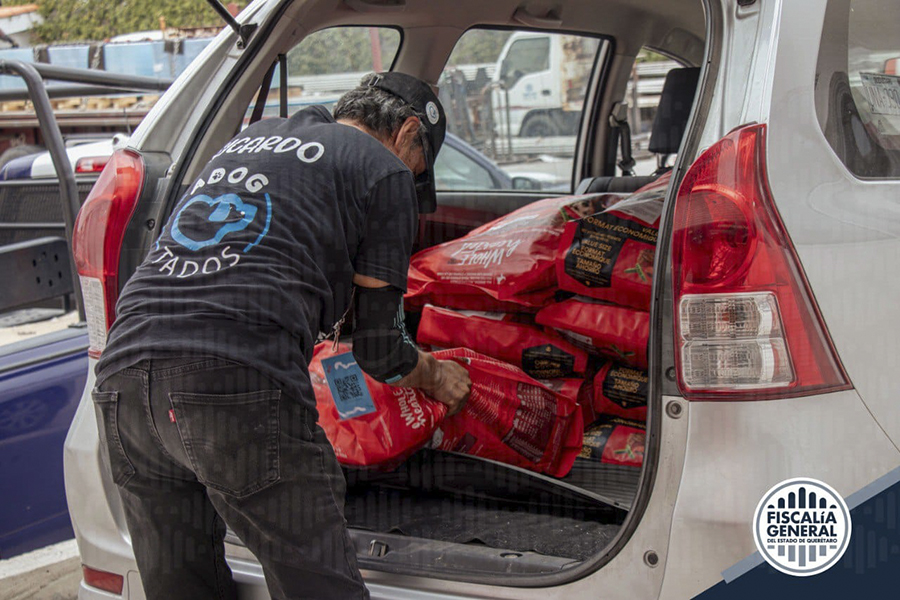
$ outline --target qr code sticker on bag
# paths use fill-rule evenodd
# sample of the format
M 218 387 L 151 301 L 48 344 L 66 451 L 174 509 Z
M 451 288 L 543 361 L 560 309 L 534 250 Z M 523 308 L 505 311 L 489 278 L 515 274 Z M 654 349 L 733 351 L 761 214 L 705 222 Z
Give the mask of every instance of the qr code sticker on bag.
M 335 378 L 335 386 L 339 397 L 342 402 L 352 401 L 354 399 L 362 396 L 362 393 L 359 379 L 354 375 Z
M 349 352 L 321 360 L 325 374 L 338 415 L 341 420 L 351 419 L 375 412 L 376 408 L 365 381 L 365 376 L 353 357 Z

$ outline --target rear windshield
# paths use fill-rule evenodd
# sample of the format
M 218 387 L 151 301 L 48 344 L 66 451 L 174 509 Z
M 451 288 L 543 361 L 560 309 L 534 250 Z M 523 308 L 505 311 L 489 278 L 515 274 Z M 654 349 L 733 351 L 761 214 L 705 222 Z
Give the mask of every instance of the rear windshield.
M 897 26 L 900 21 L 900 3 L 895 0 L 831 0 L 827 8 L 816 74 L 816 108 L 818 120 L 827 139 L 836 154 L 853 174 L 862 178 L 900 178 L 900 31 Z

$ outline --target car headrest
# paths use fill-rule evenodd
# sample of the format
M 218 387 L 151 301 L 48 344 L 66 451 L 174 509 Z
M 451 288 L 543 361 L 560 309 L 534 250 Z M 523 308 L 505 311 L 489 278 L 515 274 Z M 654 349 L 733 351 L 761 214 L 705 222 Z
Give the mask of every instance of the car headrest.
M 656 176 L 622 176 L 618 177 L 606 176 L 585 178 L 579 185 L 574 193 L 577 195 L 593 193 L 630 193 L 656 180 Z
M 696 68 L 678 68 L 668 71 L 655 117 L 648 148 L 650 152 L 658 154 L 677 154 L 691 111 L 701 68 Z

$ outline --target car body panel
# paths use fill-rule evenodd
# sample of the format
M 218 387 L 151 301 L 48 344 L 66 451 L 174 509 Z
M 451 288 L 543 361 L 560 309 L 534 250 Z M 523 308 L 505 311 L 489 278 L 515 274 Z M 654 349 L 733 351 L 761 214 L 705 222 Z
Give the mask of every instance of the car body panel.
M 855 388 L 894 443 L 900 445 L 900 412 L 897 408 L 897 381 L 891 376 L 900 372 L 900 314 L 895 300 L 900 297 L 900 278 L 896 277 L 900 256 L 900 180 L 864 181 L 853 176 L 835 155 L 824 136 L 812 105 L 818 56 L 818 41 L 822 34 L 824 10 L 810 11 L 793 3 L 782 4 L 782 28 L 774 74 L 767 156 L 770 186 L 839 355 Z
M 115 148 L 115 142 L 111 136 L 110 139 L 99 141 L 80 144 L 73 146 L 67 147 L 67 154 L 73 169 L 75 169 L 79 159 L 93 157 L 106 157 L 110 156 Z M 31 169 L 31 178 L 55 178 L 57 174 L 48 151 L 36 157 Z
M 856 392 L 852 390 L 817 396 L 756 402 L 690 402 L 685 416 L 690 432 L 673 522 L 662 598 L 690 598 L 721 581 L 721 572 L 756 551 L 752 530 L 753 512 L 766 491 L 780 481 L 801 475 L 825 481 L 846 497 L 900 465 L 900 454 L 874 421 Z
M 62 445 L 81 397 L 87 375 L 87 338 L 83 330 L 65 330 L 6 345 L 0 354 L 0 496 L 3 500 L 0 515 L 0 559 L 72 537 L 72 529 L 65 499 L 63 472 Z
M 435 183 L 438 189 L 445 190 L 489 189 L 493 190 L 512 189 L 512 182 L 510 176 L 486 156 L 457 135 L 447 132 L 442 150 L 452 149 L 452 154 L 440 152 L 435 161 Z M 473 187 L 472 180 L 480 176 L 481 184 Z
M 56 170 L 49 152 L 45 151 L 16 158 L 11 160 L 0 168 L 0 180 L 6 181 L 28 179 L 48 179 L 57 177 Z M 99 157 L 109 157 L 115 149 L 127 143 L 128 138 L 123 134 L 115 134 L 106 139 L 72 144 L 67 144 L 66 151 L 73 170 L 76 168 L 78 160 L 82 158 Z
M 18 157 L 8 161 L 0 170 L 0 179 L 5 181 L 9 180 L 30 179 L 32 166 L 34 162 L 42 153 L 36 153 Z

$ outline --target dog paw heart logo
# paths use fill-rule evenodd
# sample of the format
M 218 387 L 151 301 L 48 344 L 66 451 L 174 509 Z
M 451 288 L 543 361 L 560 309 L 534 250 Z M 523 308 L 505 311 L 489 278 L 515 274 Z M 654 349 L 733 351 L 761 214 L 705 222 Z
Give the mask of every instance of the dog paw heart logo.
M 255 221 L 258 211 L 257 207 L 242 200 L 238 195 L 229 193 L 213 198 L 206 195 L 199 195 L 192 198 L 179 210 L 172 223 L 171 236 L 176 243 L 190 250 L 195 251 L 217 244 L 227 235 L 244 230 Z M 248 245 L 243 251 L 246 252 L 260 241 L 268 229 L 270 213 L 267 217 L 265 230 L 256 241 Z M 267 207 L 269 199 L 266 193 Z

